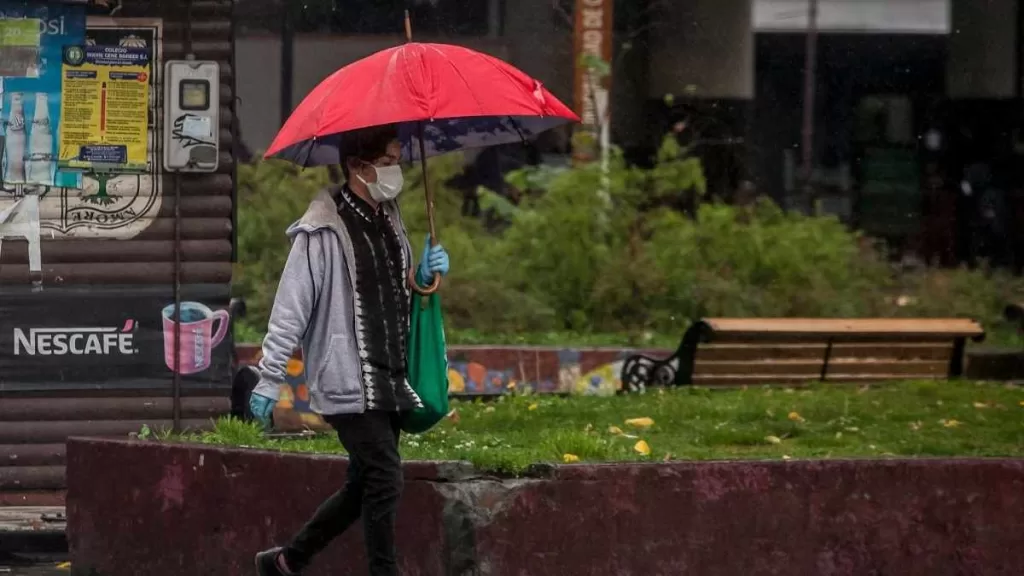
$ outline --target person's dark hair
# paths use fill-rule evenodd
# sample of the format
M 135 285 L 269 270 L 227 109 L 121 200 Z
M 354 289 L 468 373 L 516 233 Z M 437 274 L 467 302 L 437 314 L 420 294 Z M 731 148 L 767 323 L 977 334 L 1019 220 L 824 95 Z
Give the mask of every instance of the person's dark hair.
M 345 133 L 342 137 L 342 142 L 340 151 L 341 169 L 346 182 L 349 178 L 349 162 L 355 160 L 360 160 L 364 162 L 374 162 L 386 154 L 388 145 L 399 136 L 397 127 L 393 125 L 385 125 L 365 128 Z

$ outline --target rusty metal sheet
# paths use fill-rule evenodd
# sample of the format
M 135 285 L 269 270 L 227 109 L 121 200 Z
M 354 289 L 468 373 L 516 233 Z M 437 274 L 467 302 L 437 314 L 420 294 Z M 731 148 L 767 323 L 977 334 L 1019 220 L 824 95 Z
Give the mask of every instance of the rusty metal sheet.
M 41 466 L 64 465 L 67 446 L 63 443 L 55 443 L 53 444 L 0 444 L 0 467 L 29 466 Z
M 120 259 L 125 262 L 168 262 L 173 260 L 174 241 L 166 240 L 143 240 L 127 242 L 104 240 L 79 240 L 73 242 L 55 241 L 43 242 L 41 248 L 44 261 L 55 264 L 62 263 L 91 263 L 104 256 L 110 260 Z M 216 240 L 186 240 L 181 243 L 182 259 L 186 262 L 203 262 L 230 261 L 232 250 L 231 242 L 225 238 Z M 29 254 L 25 243 L 11 242 L 9 246 L 5 243 L 3 252 L 0 256 L 0 264 L 27 265 Z
M 232 46 L 230 40 L 210 39 L 201 39 L 193 37 L 192 52 L 198 60 L 212 60 L 226 62 L 229 68 L 222 67 L 221 75 L 230 77 L 230 61 Z M 179 40 L 177 36 L 171 36 L 165 32 L 164 37 L 164 55 L 170 59 L 184 59 L 186 52 L 183 42 Z
M 164 36 L 170 38 L 180 38 L 184 36 L 186 28 L 189 28 L 194 40 L 214 38 L 230 38 L 232 33 L 232 25 L 229 12 L 221 19 L 213 19 L 201 18 L 195 19 L 190 23 L 174 20 L 165 22 L 164 29 Z
M 61 442 L 72 436 L 91 437 L 117 437 L 126 438 L 132 433 L 139 433 L 146 425 L 155 432 L 173 429 L 173 422 L 169 419 L 140 419 L 134 420 L 85 421 L 42 421 L 20 422 L 0 422 L 0 444 L 39 444 Z M 186 419 L 182 421 L 182 429 L 199 431 L 212 429 L 214 419 L 208 418 Z
M 27 506 L 44 507 L 63 507 L 66 501 L 66 490 L 62 489 L 56 490 L 32 491 L 27 490 L 15 491 L 11 490 L 7 491 L 0 491 L 0 508 L 7 507 L 18 506 L 23 507 Z
M 63 489 L 66 485 L 65 478 L 65 466 L 55 466 L 9 467 L 0 467 L 0 491 L 22 491 L 55 490 Z
M 168 262 L 128 263 L 43 264 L 43 273 L 49 286 L 92 284 L 115 284 L 144 285 L 151 284 L 172 285 L 174 278 L 174 265 Z M 232 267 L 231 262 L 186 262 L 182 264 L 180 277 L 183 283 L 206 284 L 227 284 L 231 281 Z M 27 267 L 5 267 L 0 270 L 0 284 L 27 285 L 31 283 L 31 276 Z
M 66 527 L 66 515 L 63 507 L 29 507 L 0 507 L 0 534 L 51 532 L 63 532 Z
M 188 196 L 225 195 L 230 196 L 232 192 L 232 178 L 230 174 L 215 174 L 198 175 L 194 175 L 190 177 L 183 177 L 181 181 L 181 194 L 183 197 Z M 162 189 L 168 190 L 173 188 L 173 176 L 169 175 L 162 175 Z
M 179 0 L 124 0 L 119 18 L 162 18 L 161 59 L 184 57 L 186 30 L 191 36 L 195 56 L 220 62 L 220 155 L 217 173 L 182 175 L 157 174 L 139 186 L 136 197 L 159 199 L 139 210 L 133 233 L 104 232 L 107 228 L 62 229 L 55 236 L 44 231 L 42 251 L 44 291 L 27 303 L 18 298 L 30 285 L 27 248 L 21 241 L 6 241 L 0 262 L 0 319 L 0 409 L 0 443 L 0 486 L 6 499 L 7 494 L 37 494 L 63 486 L 63 471 L 57 465 L 67 433 L 128 433 L 145 420 L 158 427 L 169 423 L 171 371 L 165 366 L 161 307 L 172 301 L 175 219 L 174 182 L 180 183 L 180 212 L 183 300 L 207 304 L 213 309 L 225 309 L 231 276 L 234 206 L 236 96 L 233 60 L 232 0 L 196 0 L 191 3 L 191 21 L 186 23 L 185 3 Z M 83 376 L 84 365 L 65 357 L 40 364 L 36 380 L 21 378 L 35 372 L 24 364 L 12 371 L 10 322 L 32 329 L 35 319 L 45 318 L 48 327 L 67 320 L 70 327 L 88 327 L 89 317 L 54 311 L 48 295 L 76 286 L 98 288 L 116 284 L 132 296 L 153 299 L 144 313 L 121 310 L 110 304 L 96 306 L 83 296 L 78 307 L 95 317 L 98 327 L 124 312 L 135 316 L 145 354 L 150 375 L 107 357 L 108 377 L 92 379 Z M 230 334 L 211 367 L 201 375 L 184 377 L 183 386 L 188 393 L 229 385 Z M 222 389 L 220 397 L 184 398 L 183 411 L 188 423 L 208 425 L 211 417 L 227 412 L 229 401 Z M 84 218 L 99 218 L 114 200 L 94 198 L 94 208 Z M 153 95 L 155 117 L 162 122 L 163 89 L 158 84 Z M 19 477 L 13 479 L 6 457 L 20 455 Z M 70 216 L 49 214 L 50 221 L 66 226 Z M 50 201 L 42 211 L 61 209 L 61 203 Z M 110 189 L 111 198 L 126 195 L 125 189 Z M 23 441 L 38 444 L 21 444 L 17 455 L 11 446 Z M 21 305 L 20 319 L 9 312 Z
M 230 219 L 224 218 L 188 218 L 181 221 L 181 237 L 186 240 L 213 239 L 230 239 L 232 230 L 232 223 Z M 136 238 L 138 239 L 174 238 L 174 218 L 154 218 L 147 228 Z
M 6 398 L 0 405 L 0 422 L 17 422 L 32 421 L 146 419 L 150 418 L 167 419 L 172 418 L 173 398 L 143 397 L 80 398 L 76 397 L 61 398 Z M 230 411 L 230 400 L 225 396 L 213 397 L 186 397 L 181 399 L 181 416 L 189 419 L 202 418 L 215 418 Z M 0 448 L 0 464 L 4 460 Z

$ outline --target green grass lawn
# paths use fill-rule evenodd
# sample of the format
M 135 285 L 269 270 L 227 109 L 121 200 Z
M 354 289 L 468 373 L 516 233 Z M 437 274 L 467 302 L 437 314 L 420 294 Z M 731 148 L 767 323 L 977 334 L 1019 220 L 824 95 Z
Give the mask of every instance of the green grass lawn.
M 509 396 L 490 403 L 453 402 L 454 416 L 425 435 L 403 436 L 401 446 L 405 460 L 465 460 L 488 472 L 516 474 L 536 463 L 740 459 L 879 457 L 1024 456 L 1024 387 L 964 382 L 908 382 L 868 388 L 829 385 L 805 389 L 751 388 L 744 390 L 672 389 L 635 396 L 606 398 L 580 397 Z M 254 425 L 222 420 L 214 432 L 186 439 L 205 443 L 321 453 L 343 453 L 336 439 L 328 435 L 299 439 L 265 438 Z M 652 422 L 627 422 L 636 419 L 648 419 Z

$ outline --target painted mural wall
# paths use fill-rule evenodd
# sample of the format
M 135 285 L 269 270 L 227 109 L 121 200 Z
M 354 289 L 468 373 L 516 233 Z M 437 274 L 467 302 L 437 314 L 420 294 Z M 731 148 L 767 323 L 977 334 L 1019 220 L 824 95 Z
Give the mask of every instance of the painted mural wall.
M 449 387 L 452 398 L 466 398 L 498 395 L 527 390 L 537 394 L 614 395 L 621 389 L 620 373 L 624 359 L 637 352 L 658 356 L 667 355 L 669 351 L 622 349 L 568 349 L 529 347 L 462 347 L 454 346 L 449 348 Z M 326 427 L 325 423 L 310 410 L 309 395 L 304 376 L 304 364 L 298 355 L 289 362 L 286 385 L 282 385 L 280 398 L 275 414 L 276 427 L 283 430 Z M 239 345 L 237 349 L 239 363 L 243 365 L 256 365 L 261 355 L 259 346 Z

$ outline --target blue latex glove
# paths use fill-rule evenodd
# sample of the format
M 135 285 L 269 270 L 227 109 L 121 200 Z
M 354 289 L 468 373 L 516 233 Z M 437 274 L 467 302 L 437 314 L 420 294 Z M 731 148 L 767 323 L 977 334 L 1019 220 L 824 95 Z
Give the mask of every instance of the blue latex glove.
M 271 421 L 276 401 L 260 394 L 253 393 L 250 398 L 249 405 L 250 411 L 256 420 L 266 429 L 270 429 L 272 425 Z
M 426 245 L 417 271 L 416 278 L 417 284 L 423 287 L 430 286 L 433 282 L 434 275 L 439 273 L 442 277 L 448 274 L 450 266 L 449 256 L 447 252 L 441 245 L 431 246 L 429 234 L 426 239 Z

